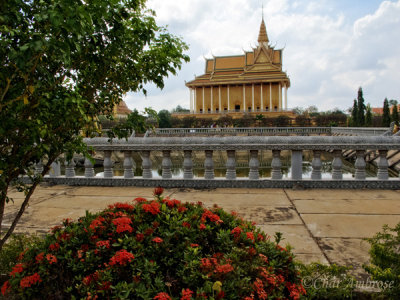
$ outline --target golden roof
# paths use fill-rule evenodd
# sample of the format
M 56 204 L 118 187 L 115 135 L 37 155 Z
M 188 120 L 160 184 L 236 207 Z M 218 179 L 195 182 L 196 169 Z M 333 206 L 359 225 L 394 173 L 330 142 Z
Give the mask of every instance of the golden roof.
M 268 39 L 266 28 L 264 21 L 264 19 L 263 18 L 260 27 L 260 29 L 258 39 L 259 44 L 263 44 L 264 42 L 268 44 L 269 40 Z

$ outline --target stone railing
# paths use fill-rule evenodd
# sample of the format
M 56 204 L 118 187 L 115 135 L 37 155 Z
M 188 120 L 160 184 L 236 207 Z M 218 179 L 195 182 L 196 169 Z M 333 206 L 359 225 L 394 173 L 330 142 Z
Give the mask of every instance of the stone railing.
M 111 142 L 106 138 L 100 138 L 86 139 L 85 141 L 92 150 L 104 153 L 104 177 L 96 177 L 92 163 L 89 159 L 85 159 L 85 171 L 84 176 L 75 176 L 75 162 L 66 163 L 65 175 L 46 176 L 45 180 L 57 184 L 112 186 L 151 186 L 205 188 L 230 187 L 255 188 L 262 188 L 273 187 L 288 188 L 298 186 L 308 188 L 375 188 L 400 189 L 400 178 L 389 178 L 388 173 L 387 151 L 394 149 L 400 149 L 400 137 L 391 137 L 381 136 L 377 137 L 327 136 L 290 137 L 284 136 L 235 136 L 233 137 L 167 137 L 131 138 L 127 140 L 115 140 Z M 355 174 L 353 179 L 343 179 L 342 150 L 356 149 Z M 377 178 L 366 178 L 366 163 L 364 158 L 366 150 L 378 150 L 379 154 Z M 248 178 L 236 178 L 236 152 L 240 150 L 249 152 L 249 171 Z M 271 170 L 271 178 L 259 178 L 259 152 L 263 151 L 271 151 L 272 155 Z M 213 155 L 214 151 L 225 151 L 227 155 L 225 178 L 215 178 Z M 171 153 L 175 151 L 183 152 L 183 178 L 173 178 L 171 170 Z M 322 163 L 320 154 L 324 151 L 329 151 L 333 154 L 331 179 L 323 179 L 321 175 Z M 192 155 L 194 151 L 204 153 L 204 178 L 195 178 L 193 174 L 193 162 Z M 111 156 L 113 151 L 124 152 L 124 159 L 123 164 L 124 176 L 114 176 L 113 167 Z M 150 155 L 152 151 L 162 152 L 162 175 L 157 178 L 153 177 Z M 291 178 L 284 180 L 282 173 L 281 150 L 291 150 Z M 303 160 L 303 150 L 311 150 L 313 154 L 311 178 L 303 178 L 302 170 Z M 132 157 L 132 152 L 139 152 L 142 159 L 142 177 L 135 176 L 134 171 L 135 167 Z
M 384 134 L 391 130 L 390 129 L 389 127 L 376 128 L 356 127 L 331 127 L 331 134 L 334 135 L 340 135 L 361 136 L 379 136 Z
M 184 136 L 207 135 L 211 136 L 216 135 L 265 135 L 269 136 L 278 135 L 301 135 L 299 136 L 308 135 L 331 135 L 331 127 L 246 127 L 222 127 L 220 128 L 158 128 L 153 131 L 149 136 Z
M 198 112 L 191 111 L 173 112 L 174 115 L 197 114 L 195 115 L 213 114 L 217 114 L 238 113 L 250 113 L 255 114 L 253 113 L 268 112 L 274 113 L 285 112 L 291 112 L 294 110 L 290 108 L 284 109 L 286 108 L 277 108 L 272 110 L 258 109 L 250 110 L 246 109 L 245 111 L 242 109 L 224 110 L 218 111 L 220 110 L 213 110 L 207 111 L 209 110 L 201 111 L 196 111 Z
M 278 135 L 297 135 L 301 136 L 316 135 L 340 135 L 363 136 L 377 136 L 382 135 L 390 129 L 388 128 L 370 128 L 324 127 L 246 127 L 229 127 L 225 128 L 157 128 L 153 131 L 149 132 L 148 136 L 185 136 L 206 135 L 210 136 L 217 135 L 265 135 L 269 136 Z

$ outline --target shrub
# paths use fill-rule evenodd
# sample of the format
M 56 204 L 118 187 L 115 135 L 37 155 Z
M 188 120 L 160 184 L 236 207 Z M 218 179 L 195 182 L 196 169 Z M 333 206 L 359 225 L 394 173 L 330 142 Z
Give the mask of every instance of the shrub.
M 115 203 L 103 211 L 95 214 L 88 213 L 76 222 L 64 221 L 62 226 L 55 227 L 43 241 L 25 252 L 10 274 L 10 279 L 3 285 L 2 292 L 8 295 L 17 294 L 19 298 L 40 299 L 82 298 L 91 299 L 99 298 L 136 299 L 255 299 L 278 298 L 298 299 L 304 292 L 291 252 L 273 242 L 262 232 L 252 224 L 237 217 L 235 213 L 229 214 L 217 207 L 208 209 L 199 204 L 182 203 L 178 200 L 161 197 L 162 189 L 158 187 L 155 191 L 156 199 L 151 201 L 141 198 L 136 198 L 133 203 Z
M 382 284 L 382 293 L 391 299 L 400 299 L 400 223 L 398 223 L 393 229 L 387 225 L 383 225 L 383 232 L 378 232 L 374 237 L 366 239 L 371 245 L 370 252 L 370 260 L 371 264 L 367 265 L 364 265 L 364 269 L 371 275 L 372 279 Z

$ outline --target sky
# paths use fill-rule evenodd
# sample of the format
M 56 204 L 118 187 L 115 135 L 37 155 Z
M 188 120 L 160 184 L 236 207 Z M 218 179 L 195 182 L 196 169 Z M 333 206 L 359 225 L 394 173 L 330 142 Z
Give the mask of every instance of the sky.
M 371 0 L 218 0 L 148 0 L 147 6 L 156 12 L 156 21 L 159 26 L 167 26 L 169 32 L 180 37 L 190 46 L 186 54 L 190 56 L 191 61 L 183 65 L 176 76 L 170 75 L 165 81 L 164 89 L 160 90 L 151 85 L 147 85 L 147 97 L 140 93 L 128 93 L 124 99 L 130 109 L 142 111 L 146 107 L 151 107 L 158 111 L 162 109 L 172 110 L 178 105 L 189 109 L 189 90 L 184 84 L 205 72 L 205 58 L 215 56 L 240 55 L 256 46 L 262 15 L 262 5 L 270 45 L 283 50 L 283 67 L 291 81 L 291 86 L 288 90 L 288 108 L 317 106 L 320 112 L 335 109 L 346 110 L 351 107 L 360 86 L 363 90 L 365 103 L 370 103 L 372 107 L 382 107 L 384 98 L 400 100 L 400 0 L 385 1 Z

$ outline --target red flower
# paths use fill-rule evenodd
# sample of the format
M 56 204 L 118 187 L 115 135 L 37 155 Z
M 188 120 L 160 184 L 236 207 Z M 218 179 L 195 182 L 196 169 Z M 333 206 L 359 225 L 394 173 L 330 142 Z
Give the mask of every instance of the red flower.
M 199 229 L 201 230 L 205 230 L 206 228 L 207 227 L 203 224 L 200 224 Z
M 126 231 L 131 232 L 133 231 L 133 228 L 128 224 L 132 224 L 132 220 L 128 217 L 121 217 L 113 220 L 112 222 L 116 227 L 117 225 L 116 231 L 117 233 L 121 233 Z
M 217 294 L 216 299 L 218 300 L 219 299 L 223 299 L 225 296 L 224 290 L 223 292 L 222 290 Z
M 160 196 L 164 191 L 165 190 L 161 187 L 156 187 L 158 188 L 155 188 L 153 193 L 155 197 L 156 196 Z
M 241 229 L 243 228 L 238 227 L 234 227 L 236 228 L 232 229 L 231 234 L 233 234 L 235 238 L 238 238 L 243 230 Z
M 152 241 L 156 242 L 157 243 L 162 243 L 163 241 L 164 240 L 159 237 L 155 237 L 155 239 L 154 237 Z
M 138 197 L 133 200 L 136 201 L 138 203 L 147 202 L 147 199 L 146 199 L 142 197 Z
M 195 247 L 199 247 L 199 244 L 192 243 L 191 245 L 190 243 L 190 247 L 195 248 Z
M 187 222 L 183 222 L 182 225 L 182 226 L 187 228 L 191 228 L 191 224 Z
M 110 247 L 110 241 L 108 240 L 103 240 L 105 241 L 100 241 L 96 242 L 96 247 L 99 248 L 105 247 L 107 249 L 111 248 Z
M 111 282 L 109 281 L 104 281 L 106 282 L 102 282 L 100 288 L 99 286 L 99 290 L 109 290 L 111 286 Z
M 173 208 L 175 206 L 179 206 L 180 202 L 181 203 L 180 201 L 175 199 L 171 200 L 167 199 L 164 199 L 163 202 L 167 204 L 166 205 L 170 208 Z
M 226 264 L 224 265 L 220 265 L 216 266 L 215 271 L 217 273 L 227 274 L 228 273 L 234 270 L 234 269 L 230 264 Z
M 102 229 L 105 227 L 103 226 L 102 225 L 105 220 L 102 216 L 100 216 L 98 217 L 92 221 L 89 227 L 92 231 L 95 231 L 97 228 Z
M 154 229 L 152 228 L 147 228 L 144 233 L 144 234 L 148 236 L 152 234 L 154 231 Z
M 265 238 L 262 234 L 258 234 L 257 236 L 257 240 L 260 241 L 264 241 L 265 239 Z
M 39 253 L 38 255 L 36 255 L 35 259 L 37 263 L 39 263 L 43 260 L 44 256 L 44 252 Z
M 247 239 L 254 241 L 255 237 L 254 239 L 254 235 L 253 232 L 246 232 Z
M 118 264 L 123 266 L 130 262 L 134 259 L 134 255 L 132 253 L 128 252 L 124 249 L 117 252 L 116 253 L 110 260 L 109 265 L 113 266 Z
M 178 212 L 181 213 L 185 212 L 187 209 L 185 206 L 181 206 L 178 208 Z
M 21 289 L 30 287 L 34 284 L 42 282 L 42 281 L 39 274 L 38 273 L 34 273 L 33 275 L 22 278 L 20 282 L 20 287 L 23 288 Z
M 256 255 L 256 253 L 257 253 L 255 248 L 251 247 L 248 249 L 248 252 L 251 257 L 252 256 Z
M 17 274 L 18 274 L 22 272 L 23 270 L 23 264 L 19 263 L 20 264 L 16 264 L 13 268 L 9 275 L 10 276 L 14 277 L 16 273 Z
M 150 213 L 154 215 L 157 215 L 160 211 L 160 204 L 158 202 L 154 201 L 153 201 L 149 204 L 143 204 L 142 207 L 144 211 Z
M 159 293 L 152 299 L 157 300 L 171 300 L 171 298 L 168 294 L 164 292 L 161 292 Z
M 132 211 L 134 208 L 134 206 L 130 204 L 126 203 L 122 203 L 118 202 L 114 204 L 108 206 L 109 209 L 119 209 L 123 210 Z
M 3 284 L 3 285 L 1 289 L 1 293 L 4 297 L 6 295 L 11 288 L 11 286 L 8 280 Z
M 50 251 L 57 251 L 60 247 L 60 246 L 57 242 L 55 243 L 50 245 L 49 248 Z
M 140 233 L 136 234 L 136 240 L 139 242 L 143 241 L 144 237 L 144 234 Z
M 55 256 L 51 254 L 47 254 L 46 257 L 46 258 L 49 263 L 50 264 L 57 263 L 57 259 L 56 256 Z
M 189 289 L 183 289 L 182 291 L 182 295 L 181 300 L 191 300 L 191 297 L 193 293 L 194 292 Z
M 220 220 L 220 217 L 217 215 L 206 209 L 205 208 L 203 215 L 202 213 L 201 221 L 204 222 L 205 222 L 207 218 L 211 221 L 214 222 L 216 222 Z

